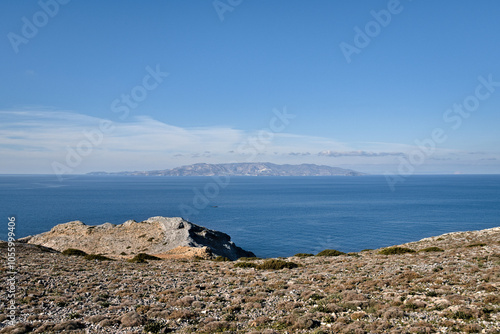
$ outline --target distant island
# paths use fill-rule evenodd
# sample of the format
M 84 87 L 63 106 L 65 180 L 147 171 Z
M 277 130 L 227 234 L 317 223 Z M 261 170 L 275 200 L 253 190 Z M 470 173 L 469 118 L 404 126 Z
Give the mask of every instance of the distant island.
M 198 163 L 191 165 L 183 166 L 171 169 L 148 171 L 128 171 L 108 173 L 106 172 L 92 172 L 87 174 L 92 175 L 109 175 L 132 176 L 355 176 L 366 175 L 363 173 L 352 170 L 322 165 L 309 164 L 293 165 L 287 164 L 281 165 L 270 163 L 234 163 L 216 164 Z

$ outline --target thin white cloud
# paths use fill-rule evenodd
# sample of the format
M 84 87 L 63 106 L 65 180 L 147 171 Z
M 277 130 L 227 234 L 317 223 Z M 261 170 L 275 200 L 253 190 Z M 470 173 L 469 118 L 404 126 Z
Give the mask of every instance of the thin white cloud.
M 356 151 L 339 151 L 325 150 L 327 151 L 322 151 L 318 153 L 319 156 L 338 157 L 375 157 L 396 156 L 402 156 L 406 155 L 402 152 L 378 152 Z
M 113 122 L 104 119 L 67 111 L 35 110 L 22 110 L 18 111 L 0 111 L 0 153 L 3 158 L 0 162 L 0 173 L 51 173 L 53 162 L 66 163 L 69 152 L 79 147 L 88 148 L 89 138 L 99 139 L 97 143 L 92 144 L 89 152 L 71 170 L 76 173 L 98 170 L 141 170 L 170 168 L 185 164 L 200 162 L 219 163 L 238 160 L 242 162 L 251 159 L 281 163 L 301 163 L 305 162 L 334 165 L 363 164 L 380 164 L 395 165 L 400 157 L 416 148 L 415 146 L 395 143 L 343 143 L 330 138 L 283 133 L 264 133 L 260 131 L 247 131 L 226 127 L 211 127 L 183 128 L 164 123 L 146 116 L 130 118 L 127 122 Z M 442 149 L 437 149 L 433 157 L 444 158 L 451 154 L 466 156 L 466 152 Z M 110 123 L 113 127 L 112 131 L 101 131 L 102 125 Z

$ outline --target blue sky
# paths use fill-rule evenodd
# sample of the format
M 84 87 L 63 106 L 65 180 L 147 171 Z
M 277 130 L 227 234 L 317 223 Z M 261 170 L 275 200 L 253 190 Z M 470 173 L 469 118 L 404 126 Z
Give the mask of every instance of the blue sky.
M 199 162 L 220 163 L 226 162 L 267 161 L 278 163 L 314 163 L 351 168 L 370 173 L 399 173 L 407 167 L 414 173 L 500 173 L 500 48 L 500 3 L 496 1 L 432 1 L 428 0 L 374 1 L 221 0 L 216 1 L 118 1 L 0 1 L 0 72 L 2 76 L 0 83 L 0 173 L 82 173 L 99 170 L 109 171 L 163 169 Z M 468 104 L 470 110 L 454 111 L 454 105 Z M 284 114 L 294 115 L 277 124 L 277 117 Z M 342 45 L 349 45 L 355 52 L 347 54 Z M 419 147 L 415 140 L 431 145 Z M 436 128 L 440 135 L 432 137 Z

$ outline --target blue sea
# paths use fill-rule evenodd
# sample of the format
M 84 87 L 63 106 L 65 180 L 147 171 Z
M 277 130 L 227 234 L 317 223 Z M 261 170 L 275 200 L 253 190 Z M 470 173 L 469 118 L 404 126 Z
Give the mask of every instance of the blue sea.
M 290 256 L 299 252 L 315 253 L 328 248 L 349 252 L 403 243 L 449 232 L 482 229 L 500 226 L 500 175 L 451 175 L 411 176 L 391 190 L 384 176 L 336 177 L 236 177 L 215 179 L 210 177 L 72 176 L 59 181 L 54 175 L 2 175 L 0 179 L 0 227 L 0 239 L 6 240 L 8 216 L 16 216 L 16 237 L 22 237 L 47 231 L 55 225 L 78 219 L 91 226 L 107 222 L 119 224 L 131 219 L 141 221 L 153 216 L 182 216 L 194 223 L 229 234 L 237 245 L 262 257 Z

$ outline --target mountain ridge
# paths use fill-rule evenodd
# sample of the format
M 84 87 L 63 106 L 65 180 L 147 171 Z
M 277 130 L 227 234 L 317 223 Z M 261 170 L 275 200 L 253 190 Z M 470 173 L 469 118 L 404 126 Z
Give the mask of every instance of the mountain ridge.
M 282 164 L 282 165 L 266 162 L 260 162 L 258 163 L 232 163 L 216 164 L 200 163 L 162 170 L 143 171 L 104 172 L 92 172 L 87 175 L 114 175 L 143 176 L 358 176 L 366 174 L 349 169 L 328 166 L 324 165 L 308 164 L 293 165 L 289 164 Z

